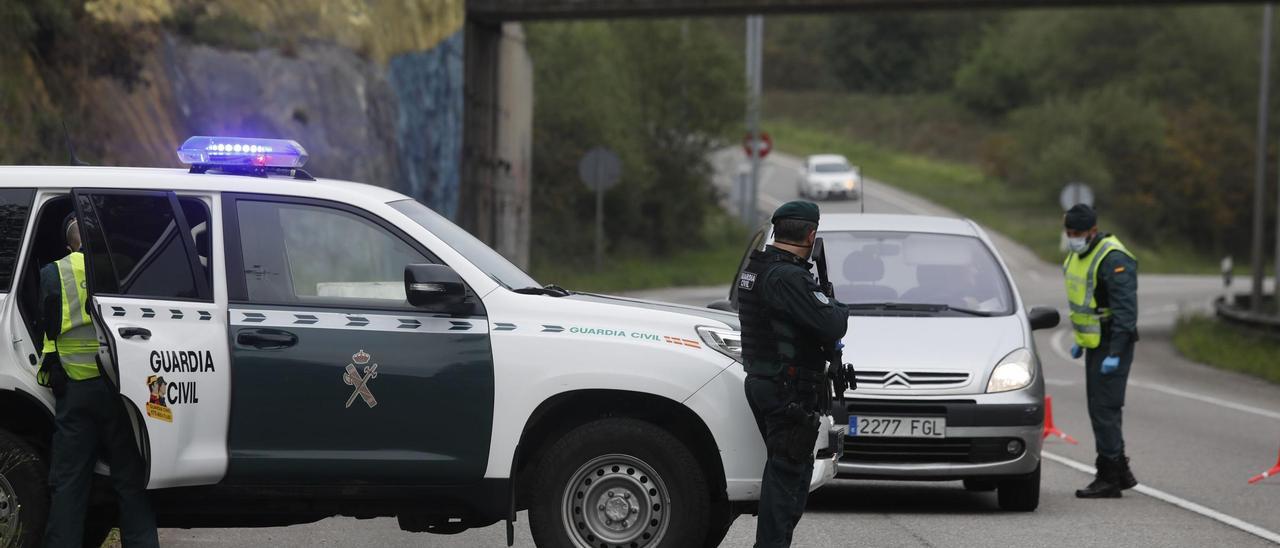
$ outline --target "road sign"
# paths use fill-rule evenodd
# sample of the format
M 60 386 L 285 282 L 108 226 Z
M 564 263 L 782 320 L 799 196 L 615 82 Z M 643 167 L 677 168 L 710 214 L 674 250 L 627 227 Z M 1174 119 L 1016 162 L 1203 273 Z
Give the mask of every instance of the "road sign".
M 760 158 L 764 158 L 771 152 L 773 144 L 772 140 L 767 132 L 761 132 L 758 146 Z M 747 133 L 744 138 L 743 145 L 744 151 L 749 158 L 752 156 L 752 149 L 757 147 L 752 147 L 752 137 L 751 133 Z
M 1060 194 L 1060 204 L 1064 211 L 1069 209 L 1076 204 L 1082 203 L 1092 207 L 1094 203 L 1094 195 L 1090 187 L 1084 183 L 1080 182 L 1072 182 L 1065 185 Z
M 579 174 L 581 179 L 591 190 L 607 190 L 619 182 L 621 174 L 621 163 L 619 157 L 610 149 L 598 146 L 591 149 L 584 155 L 579 164 Z

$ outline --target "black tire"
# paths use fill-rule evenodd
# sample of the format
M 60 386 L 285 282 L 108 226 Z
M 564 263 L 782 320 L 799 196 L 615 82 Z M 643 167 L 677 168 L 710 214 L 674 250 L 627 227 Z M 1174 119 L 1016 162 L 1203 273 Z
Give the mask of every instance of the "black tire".
M 1038 464 L 1036 469 L 1030 474 L 1023 476 L 1000 481 L 998 487 L 998 503 L 1001 509 L 1008 511 L 1029 512 L 1036 510 L 1039 503 L 1041 476 L 1041 468 Z
M 963 482 L 964 490 L 972 492 L 986 492 L 995 491 L 997 488 L 997 481 L 990 479 L 965 479 Z
M 700 546 L 706 541 L 711 512 L 711 502 L 704 473 L 685 444 L 666 430 L 647 422 L 626 418 L 611 418 L 594 421 L 573 429 L 551 445 L 540 457 L 530 505 L 530 527 L 536 546 L 547 548 L 683 547 Z M 595 505 L 589 506 L 580 501 L 592 501 Z
M 47 465 L 41 455 L 25 441 L 5 430 L 0 430 L 0 546 L 23 548 L 33 548 L 41 545 L 49 508 L 49 493 L 47 485 Z

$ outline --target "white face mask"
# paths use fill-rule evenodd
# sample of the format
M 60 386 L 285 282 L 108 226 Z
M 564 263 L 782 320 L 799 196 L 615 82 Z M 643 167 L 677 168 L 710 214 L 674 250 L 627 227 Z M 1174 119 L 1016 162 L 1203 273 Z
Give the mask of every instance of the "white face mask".
M 1088 246 L 1088 237 L 1069 238 L 1067 240 L 1068 249 L 1075 253 L 1082 253 Z

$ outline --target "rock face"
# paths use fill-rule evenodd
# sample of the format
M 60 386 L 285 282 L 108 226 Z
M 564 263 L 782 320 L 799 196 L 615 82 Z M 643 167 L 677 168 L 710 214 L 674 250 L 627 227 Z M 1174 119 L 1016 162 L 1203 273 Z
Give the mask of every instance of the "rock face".
M 162 42 L 164 68 L 173 92 L 175 106 L 190 133 L 202 135 L 225 135 L 290 138 L 298 140 L 312 156 L 305 169 L 319 176 L 357 180 L 404 191 L 409 190 L 399 158 L 395 125 L 399 101 L 381 70 L 342 47 L 329 44 L 309 44 L 298 47 L 294 56 L 286 56 L 273 49 L 250 52 L 218 50 L 208 46 L 184 43 L 168 35 Z

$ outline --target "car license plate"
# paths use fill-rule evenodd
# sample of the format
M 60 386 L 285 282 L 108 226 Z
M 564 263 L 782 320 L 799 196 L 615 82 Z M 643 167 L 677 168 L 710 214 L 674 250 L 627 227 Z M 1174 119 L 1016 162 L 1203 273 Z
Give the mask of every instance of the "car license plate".
M 881 416 L 849 416 L 849 436 L 878 437 L 924 438 L 945 438 L 946 419 L 942 417 L 903 417 Z

